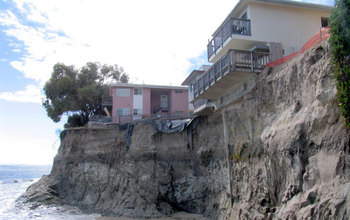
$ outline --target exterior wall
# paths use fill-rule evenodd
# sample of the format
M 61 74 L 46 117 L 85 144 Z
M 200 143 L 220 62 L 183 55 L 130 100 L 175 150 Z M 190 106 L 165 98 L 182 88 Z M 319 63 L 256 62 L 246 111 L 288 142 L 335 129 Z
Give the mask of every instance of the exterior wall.
M 171 90 L 171 100 L 170 98 L 171 104 L 171 112 L 173 113 L 178 111 L 182 111 L 184 113 L 188 111 L 188 91 L 186 90 L 179 90 L 177 91 L 182 91 L 182 93 L 176 93 L 177 90 Z
M 143 88 L 143 114 L 146 115 L 151 115 L 151 89 L 149 88 Z
M 320 30 L 321 26 L 321 17 L 329 17 L 331 13 L 299 7 L 291 7 L 260 3 L 249 3 L 249 9 L 248 18 L 251 19 L 251 26 L 252 40 L 268 42 L 281 42 L 286 52 L 286 55 L 295 52 Z
M 113 122 L 119 123 L 119 118 L 116 113 L 118 108 L 129 108 L 129 117 L 123 118 L 123 121 L 133 119 L 139 119 L 142 117 L 133 116 L 134 111 L 132 110 L 135 108 L 142 108 L 142 115 L 148 116 L 154 114 L 154 111 L 160 108 L 160 99 L 161 95 L 168 95 L 168 113 L 172 113 L 175 111 L 180 111 L 184 112 L 184 113 L 188 111 L 188 93 L 187 89 L 176 89 L 154 88 L 143 88 L 141 86 L 135 87 L 136 88 L 142 88 L 142 96 L 142 100 L 134 100 L 134 88 L 132 87 L 124 87 L 112 86 L 109 90 L 113 100 L 112 113 L 113 118 Z M 129 97 L 117 96 L 117 88 L 122 88 L 129 89 L 130 93 Z M 181 93 L 175 93 L 175 90 L 179 90 L 184 91 Z M 134 106 L 135 103 L 139 105 L 142 101 L 142 106 Z
M 250 50 L 255 44 L 264 44 L 268 45 L 270 42 L 281 43 L 285 52 L 284 56 L 295 52 L 320 30 L 321 26 L 321 17 L 330 17 L 330 12 L 315 9 L 293 6 L 270 4 L 266 2 L 262 3 L 258 2 L 248 2 L 246 7 L 243 10 L 235 11 L 231 16 L 235 18 L 239 18 L 247 11 L 248 18 L 251 22 L 251 36 L 235 34 L 223 43 L 223 48 L 216 51 L 213 56 L 209 57 L 209 61 L 213 63 L 223 56 L 229 49 Z
M 130 89 L 130 96 L 128 97 L 121 97 L 116 95 L 116 93 L 117 87 L 113 87 L 112 90 L 113 103 L 112 114 L 113 118 L 113 122 L 117 122 L 116 112 L 117 108 L 129 108 L 130 112 L 130 115 L 132 115 L 133 101 L 133 88 L 127 88 Z

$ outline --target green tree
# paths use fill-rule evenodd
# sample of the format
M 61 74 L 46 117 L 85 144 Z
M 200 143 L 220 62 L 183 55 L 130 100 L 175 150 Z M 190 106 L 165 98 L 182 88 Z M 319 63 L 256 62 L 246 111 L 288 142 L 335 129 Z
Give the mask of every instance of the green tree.
M 330 18 L 330 28 L 331 36 L 329 41 L 331 46 L 331 50 L 335 71 L 335 76 L 337 83 L 337 100 L 342 114 L 345 118 L 346 126 L 350 128 L 350 0 L 336 0 L 335 5 Z
M 108 95 L 109 92 L 108 83 L 115 81 L 127 83 L 129 78 L 127 74 L 121 68 L 116 65 L 101 65 L 98 63 L 89 62 L 79 70 L 72 66 L 68 66 L 62 63 L 58 63 L 54 65 L 51 77 L 46 83 L 44 87 L 44 90 L 46 97 L 43 102 L 43 106 L 46 110 L 49 117 L 55 122 L 59 122 L 63 114 L 68 114 L 68 120 L 64 127 L 76 127 L 85 125 L 88 121 L 90 116 L 96 114 L 103 114 L 103 111 L 101 103 L 101 98 Z

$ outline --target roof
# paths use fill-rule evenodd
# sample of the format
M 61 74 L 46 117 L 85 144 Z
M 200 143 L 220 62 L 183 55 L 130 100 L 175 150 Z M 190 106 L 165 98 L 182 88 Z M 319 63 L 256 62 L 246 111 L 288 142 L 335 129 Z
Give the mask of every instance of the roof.
M 195 79 L 195 78 L 198 74 L 199 76 L 203 74 L 205 71 L 199 70 L 193 70 L 189 75 L 184 81 L 181 85 L 189 85 L 190 82 L 194 79 Z
M 136 88 L 145 88 L 162 89 L 173 89 L 182 90 L 186 90 L 189 88 L 186 86 L 170 86 L 158 85 L 140 84 L 122 83 L 112 83 L 108 86 L 113 87 L 119 87 Z
M 193 70 L 189 75 L 184 81 L 181 85 L 189 85 L 191 81 L 195 78 L 196 78 L 197 75 L 201 75 L 211 67 L 211 65 L 203 65 L 198 69 L 200 70 Z
M 241 11 L 247 4 L 249 2 L 253 2 L 271 4 L 284 5 L 286 6 L 299 7 L 312 9 L 332 12 L 330 11 L 334 8 L 331 6 L 326 5 L 311 3 L 303 2 L 292 0 L 239 0 L 239 1 L 235 6 L 233 9 L 212 35 L 213 37 L 223 25 L 231 16 L 237 12 Z

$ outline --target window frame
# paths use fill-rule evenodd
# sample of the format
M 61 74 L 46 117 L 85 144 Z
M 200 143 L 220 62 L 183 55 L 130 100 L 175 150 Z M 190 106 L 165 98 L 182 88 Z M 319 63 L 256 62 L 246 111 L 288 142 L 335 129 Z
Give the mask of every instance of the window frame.
M 143 89 L 141 88 L 134 88 L 134 95 L 143 95 Z
M 130 115 L 130 109 L 128 108 L 117 108 L 116 111 L 116 116 L 126 116 Z
M 116 91 L 116 96 L 119 97 L 130 97 L 130 88 L 117 88 Z

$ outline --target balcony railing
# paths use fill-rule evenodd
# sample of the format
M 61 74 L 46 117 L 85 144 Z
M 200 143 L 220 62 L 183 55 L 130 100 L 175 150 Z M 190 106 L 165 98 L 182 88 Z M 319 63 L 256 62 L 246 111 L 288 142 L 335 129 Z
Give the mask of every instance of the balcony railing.
M 112 106 L 113 104 L 113 100 L 111 96 L 107 96 L 109 97 L 102 97 L 102 106 Z
M 226 54 L 213 65 L 204 73 L 201 76 L 198 80 L 194 82 L 193 86 L 194 98 L 198 97 L 201 94 L 210 87 L 230 72 L 235 72 L 233 71 L 242 72 L 262 72 L 269 61 L 269 53 L 256 52 L 239 50 L 229 50 Z
M 208 59 L 221 47 L 222 47 L 224 42 L 233 34 L 250 36 L 251 34 L 251 24 L 250 20 L 246 19 L 230 18 L 219 30 L 215 35 L 212 40 L 208 43 L 207 48 L 208 55 Z

